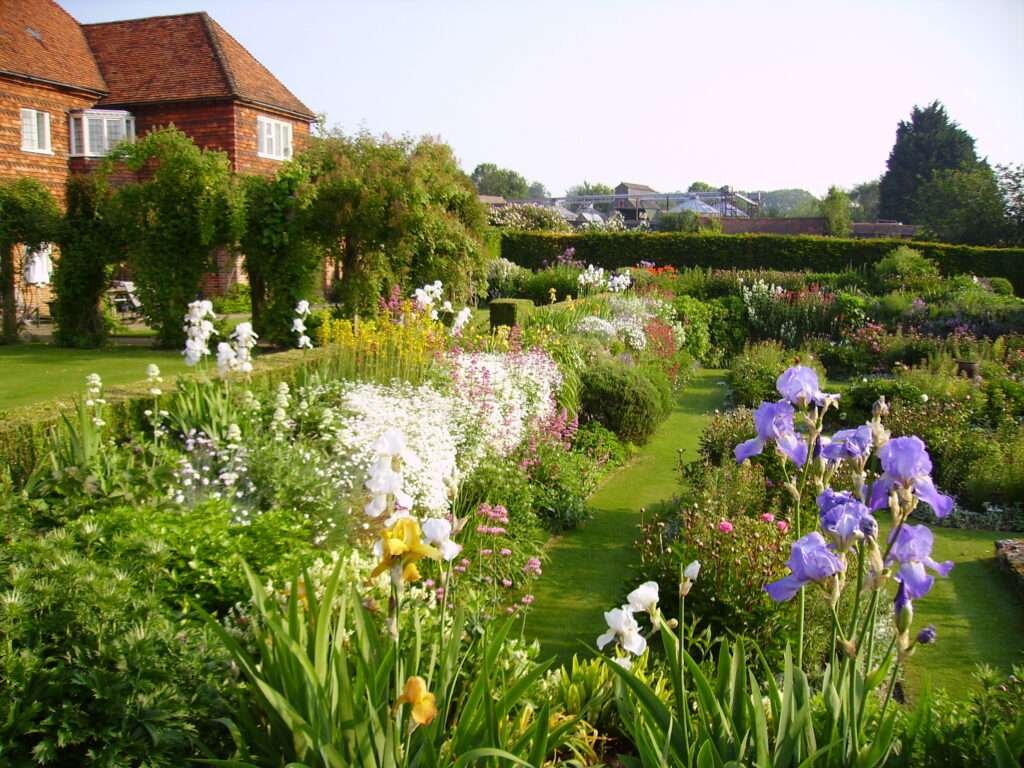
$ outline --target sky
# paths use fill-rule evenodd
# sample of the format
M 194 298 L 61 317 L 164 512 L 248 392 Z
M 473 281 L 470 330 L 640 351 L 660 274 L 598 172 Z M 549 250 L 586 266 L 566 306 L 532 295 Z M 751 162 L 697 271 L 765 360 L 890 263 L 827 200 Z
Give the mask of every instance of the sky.
M 82 23 L 206 10 L 315 112 L 326 114 L 328 125 L 395 136 L 431 134 L 449 142 L 467 173 L 483 161 L 514 169 L 558 194 L 584 179 L 614 185 L 623 180 L 647 184 L 660 191 L 685 190 L 694 179 L 749 190 L 801 187 L 822 196 L 831 184 L 847 187 L 882 175 L 899 120 L 909 118 L 912 107 L 941 99 L 952 118 L 976 138 L 978 153 L 993 163 L 1024 162 L 1024 0 L 835 0 L 750 2 L 735 0 L 558 0 L 276 0 L 57 0 Z

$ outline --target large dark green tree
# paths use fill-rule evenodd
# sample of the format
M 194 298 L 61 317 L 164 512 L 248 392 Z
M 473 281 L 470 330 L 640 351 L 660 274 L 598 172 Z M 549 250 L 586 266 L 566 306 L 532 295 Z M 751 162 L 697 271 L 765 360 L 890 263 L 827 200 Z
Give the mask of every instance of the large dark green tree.
M 507 199 L 524 199 L 530 197 L 530 185 L 524 176 L 513 170 L 499 167 L 492 163 L 480 163 L 473 171 L 470 177 L 480 194 L 501 196 Z
M 901 121 L 897 129 L 896 140 L 887 162 L 887 169 L 880 182 L 879 214 L 881 218 L 913 223 L 917 212 L 915 207 L 920 190 L 937 171 L 965 169 L 969 170 L 979 166 L 974 137 L 952 121 L 941 103 L 936 101 L 923 108 L 915 106 L 908 121 Z
M 17 313 L 16 288 L 15 249 L 24 245 L 35 249 L 45 242 L 53 239 L 58 230 L 60 211 L 54 198 L 47 189 L 38 182 L 26 177 L 9 182 L 0 182 L 0 300 L 3 316 L 2 332 L 0 338 L 3 343 L 17 342 L 19 325 Z
M 1024 244 L 1024 164 L 1011 164 L 997 165 L 995 169 L 1000 190 L 1004 201 L 1006 217 L 1007 240 L 1014 244 Z

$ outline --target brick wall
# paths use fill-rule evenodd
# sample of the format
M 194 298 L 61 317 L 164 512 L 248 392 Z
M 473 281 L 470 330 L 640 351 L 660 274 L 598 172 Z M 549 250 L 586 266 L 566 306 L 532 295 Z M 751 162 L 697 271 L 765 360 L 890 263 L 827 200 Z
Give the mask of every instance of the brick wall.
M 73 110 L 91 107 L 95 100 L 90 97 L 76 95 L 48 86 L 29 83 L 11 78 L 0 78 L 0 179 L 9 180 L 25 177 L 33 178 L 43 183 L 62 203 L 65 184 L 69 171 L 68 159 L 70 146 L 68 113 Z M 52 154 L 26 152 L 21 149 L 21 124 L 20 111 L 23 107 L 49 112 Z
M 266 111 L 260 110 L 241 104 L 235 104 L 235 154 L 233 158 L 235 170 L 241 173 L 246 173 L 272 175 L 280 167 L 281 161 L 259 157 L 257 139 L 257 116 L 264 116 L 290 123 L 292 127 L 293 153 L 300 152 L 310 134 L 309 123 Z
M 135 117 L 136 135 L 140 137 L 154 129 L 165 127 L 172 124 L 191 138 L 199 147 L 227 152 L 234 166 L 234 108 L 231 100 L 128 105 L 124 107 Z

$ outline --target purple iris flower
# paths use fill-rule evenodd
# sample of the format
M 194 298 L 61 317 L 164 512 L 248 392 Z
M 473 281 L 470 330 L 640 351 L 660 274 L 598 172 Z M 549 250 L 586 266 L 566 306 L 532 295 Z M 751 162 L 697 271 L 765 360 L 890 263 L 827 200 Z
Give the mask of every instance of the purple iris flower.
M 863 425 L 855 429 L 840 430 L 833 435 L 829 443 L 823 446 L 820 454 L 826 459 L 832 461 L 865 458 L 870 454 L 873 442 L 871 427 L 867 425 Z
M 817 374 L 813 369 L 805 366 L 797 365 L 789 368 L 778 377 L 776 384 L 777 390 L 784 399 L 794 406 L 803 407 L 812 404 L 823 406 L 827 401 L 838 400 L 838 395 L 830 395 L 821 391 Z
M 908 599 L 916 599 L 928 594 L 934 583 L 934 577 L 927 574 L 926 567 L 941 576 L 947 576 L 954 565 L 951 559 L 939 564 L 931 556 L 934 539 L 931 529 L 924 525 L 905 525 L 899 528 L 890 550 L 886 564 L 900 563 L 900 567 L 896 576 L 906 590 Z
M 937 637 L 937 631 L 933 625 L 929 625 L 920 630 L 917 636 L 917 643 L 920 644 L 925 645 L 934 643 Z
M 823 581 L 845 569 L 844 564 L 828 547 L 824 538 L 817 532 L 812 532 L 793 543 L 790 557 L 787 564 L 792 573 L 782 579 L 767 585 L 765 589 L 771 598 L 777 602 L 782 602 L 790 599 L 807 583 Z
M 856 497 L 849 491 L 836 492 L 830 488 L 826 488 L 816 499 L 819 510 L 822 515 L 826 514 L 832 507 L 839 505 L 857 501 Z
M 820 517 L 821 525 L 832 541 L 836 549 L 841 552 L 847 550 L 857 540 L 864 536 L 865 521 L 871 519 L 870 510 L 863 504 L 855 500 L 833 505 L 821 513 Z
M 872 510 L 882 509 L 888 506 L 888 498 L 891 490 L 895 486 L 914 491 L 918 498 L 931 506 L 938 518 L 946 517 L 953 508 L 953 501 L 951 497 L 938 493 L 931 478 L 932 464 L 924 442 L 914 435 L 890 440 L 879 451 L 879 456 L 884 472 L 875 482 L 872 487 L 870 501 Z
M 794 409 L 788 402 L 781 401 L 777 403 L 762 402 L 753 416 L 758 436 L 737 446 L 734 453 L 738 464 L 756 455 L 760 454 L 767 443 L 775 443 L 785 456 L 801 467 L 806 462 L 808 449 L 806 440 L 796 434 L 794 426 Z

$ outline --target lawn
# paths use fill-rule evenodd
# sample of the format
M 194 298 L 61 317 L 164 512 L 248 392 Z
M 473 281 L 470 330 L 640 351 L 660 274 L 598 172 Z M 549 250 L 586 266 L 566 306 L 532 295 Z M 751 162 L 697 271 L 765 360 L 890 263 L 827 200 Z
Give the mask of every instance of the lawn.
M 586 653 L 585 646 L 593 652 L 595 639 L 604 629 L 603 612 L 621 604 L 626 593 L 635 586 L 638 555 L 632 543 L 637 535 L 641 509 L 670 501 L 678 492 L 678 476 L 675 470 L 678 449 L 685 449 L 687 458 L 693 458 L 706 413 L 723 405 L 726 392 L 721 371 L 700 371 L 691 386 L 686 389 L 674 411 L 628 465 L 612 474 L 589 501 L 594 517 L 578 529 L 552 540 L 547 550 L 548 558 L 543 577 L 537 584 L 535 607 L 527 620 L 527 635 L 541 640 L 543 659 L 554 654 L 562 661 L 570 660 L 574 653 Z
M 916 628 L 933 623 L 939 634 L 935 645 L 917 649 L 908 666 L 907 681 L 911 693 L 921 690 L 925 682 L 934 688 L 945 688 L 954 695 L 968 689 L 971 673 L 977 664 L 985 663 L 1008 675 L 1012 664 L 1024 664 L 1024 603 L 1014 590 L 1009 575 L 998 569 L 994 555 L 995 539 L 1021 537 L 1022 533 L 934 528 L 935 537 L 934 558 L 939 561 L 950 559 L 956 562 L 949 578 L 937 578 L 931 593 L 914 603 Z
M 10 346 L 0 346 L 0 412 L 44 401 L 65 398 L 83 392 L 85 377 L 91 373 L 98 373 L 106 385 L 121 385 L 144 381 L 146 365 L 153 362 L 159 365 L 168 383 L 171 376 L 186 370 L 181 352 L 173 350 L 156 350 L 140 347 L 113 347 L 97 350 L 82 350 L 61 348 L 42 344 L 25 344 Z

